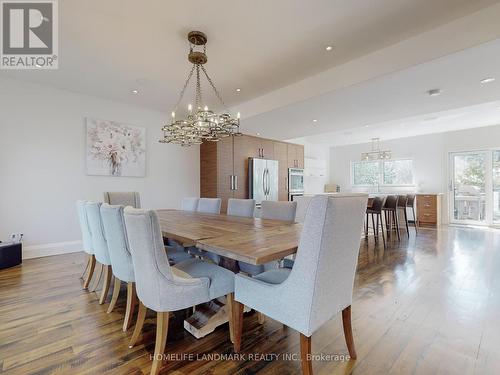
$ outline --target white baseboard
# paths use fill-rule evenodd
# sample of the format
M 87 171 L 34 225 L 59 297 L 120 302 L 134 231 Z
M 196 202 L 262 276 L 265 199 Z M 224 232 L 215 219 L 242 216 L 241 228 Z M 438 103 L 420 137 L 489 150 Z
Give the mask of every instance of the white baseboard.
M 28 259 L 48 256 L 64 254 L 76 252 L 83 251 L 82 247 L 82 241 L 68 241 L 70 242 L 50 243 L 48 244 L 34 245 L 23 247 L 23 259 Z

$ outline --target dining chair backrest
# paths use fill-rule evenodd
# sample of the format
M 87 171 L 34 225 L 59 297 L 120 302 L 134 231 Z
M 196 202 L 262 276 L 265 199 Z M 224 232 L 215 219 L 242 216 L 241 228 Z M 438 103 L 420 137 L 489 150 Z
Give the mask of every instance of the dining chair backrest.
M 261 218 L 264 219 L 280 220 L 290 222 L 294 222 L 296 213 L 297 202 L 293 201 L 292 202 L 280 201 L 262 201 L 261 206 Z
M 407 204 L 406 202 L 407 207 L 414 207 L 416 195 L 414 194 L 407 194 Z
M 84 251 L 89 254 L 93 254 L 93 248 L 91 235 L 87 217 L 86 208 L 85 209 L 86 201 L 78 200 L 76 203 L 77 212 L 81 231 L 82 237 L 82 243 Z
M 287 289 L 296 296 L 291 305 L 286 307 L 290 321 L 284 322 L 308 336 L 343 309 L 351 304 L 354 279 L 360 243 L 360 232 L 363 226 L 364 217 L 368 198 L 367 194 L 340 194 L 335 196 L 328 196 L 320 195 L 313 197 L 308 207 L 301 235 L 294 265 L 288 277 L 284 282 Z
M 100 212 L 100 207 L 102 203 L 98 202 L 86 202 L 85 206 L 92 240 L 93 248 L 96 260 L 100 263 L 104 265 L 111 265 L 106 239 L 103 228 Z
M 102 222 L 103 226 L 113 273 L 119 280 L 126 282 L 134 282 L 134 274 L 131 254 L 130 253 L 128 241 L 126 234 L 123 212 L 124 210 L 124 206 L 116 205 L 109 205 L 105 203 L 102 204 L 100 209 Z
M 294 200 L 297 204 L 296 209 L 295 222 L 302 223 L 304 222 L 307 210 L 308 207 L 312 199 L 312 196 L 296 196 L 298 197 L 294 197 Z
M 394 195 L 388 195 L 385 200 L 384 206 L 382 206 L 386 209 L 396 209 L 397 207 L 398 196 Z
M 384 199 L 381 197 L 380 197 L 377 196 L 372 199 L 372 204 L 370 208 L 371 211 L 379 212 L 379 214 L 382 210 L 383 205 L 384 203 Z
M 124 217 L 126 230 L 133 262 L 137 294 L 141 302 L 147 307 L 156 311 L 174 311 L 192 306 L 202 301 L 209 301 L 208 288 L 209 280 L 205 278 L 186 278 L 175 274 L 169 264 L 168 258 L 164 248 L 162 234 L 157 215 L 155 211 L 149 210 L 134 209 L 127 206 L 124 211 Z
M 405 195 L 398 195 L 397 206 L 398 207 L 402 208 L 407 206 L 407 196 Z
M 111 205 L 117 205 L 130 206 L 136 208 L 141 208 L 140 200 L 140 196 L 138 192 L 104 192 L 104 202 Z
M 198 204 L 197 211 L 200 212 L 205 213 L 220 214 L 221 206 L 221 198 L 200 198 L 198 202 Z
M 186 211 L 196 211 L 198 207 L 199 198 L 193 197 L 185 197 L 187 198 L 183 198 L 181 202 L 181 210 Z
M 246 217 L 253 217 L 255 208 L 255 200 L 251 199 L 241 199 L 229 198 L 228 201 L 227 211 L 227 215 Z

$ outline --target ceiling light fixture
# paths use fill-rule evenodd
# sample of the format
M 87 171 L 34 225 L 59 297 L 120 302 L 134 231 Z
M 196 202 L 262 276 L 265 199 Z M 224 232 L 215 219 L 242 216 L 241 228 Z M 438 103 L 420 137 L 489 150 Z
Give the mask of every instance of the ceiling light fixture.
M 312 120 L 313 123 L 317 123 L 319 121 L 316 119 L 312 119 Z
M 134 94 L 138 94 L 140 92 L 136 89 L 134 89 L 130 91 Z
M 325 47 L 326 51 L 332 51 L 333 50 L 333 46 L 327 46 Z
M 482 84 L 485 84 L 490 83 L 495 81 L 495 78 L 493 77 L 488 77 L 483 79 L 479 82 Z
M 260 136 L 260 133 L 258 132 L 255 134 L 258 136 Z
M 367 152 L 361 154 L 361 160 L 365 161 L 376 160 L 390 159 L 391 157 L 391 151 L 387 150 L 381 150 L 380 147 L 380 138 L 372 138 L 371 141 L 371 151 Z
M 432 90 L 428 90 L 428 92 L 427 92 L 429 96 L 433 97 L 434 96 L 438 96 L 443 92 L 439 89 L 430 89 Z
M 190 31 L 187 37 L 190 45 L 188 59 L 192 65 L 177 102 L 173 109 L 170 124 L 163 126 L 164 137 L 159 141 L 162 143 L 172 143 L 187 146 L 198 145 L 206 141 L 211 141 L 216 142 L 225 137 L 241 135 L 239 130 L 240 120 L 240 114 L 238 113 L 236 119 L 231 115 L 229 110 L 225 104 L 220 93 L 214 84 L 207 72 L 204 65 L 207 61 L 206 49 L 207 37 L 203 32 L 197 31 Z M 202 96 L 201 81 L 202 76 L 204 76 L 216 97 L 224 109 L 224 112 L 218 114 L 208 108 L 204 101 Z M 196 77 L 194 109 L 192 104 L 187 105 L 187 111 L 177 119 L 176 116 L 186 90 L 193 75 Z
M 238 92 L 241 92 L 241 88 L 238 88 L 237 87 L 236 92 L 240 93 Z

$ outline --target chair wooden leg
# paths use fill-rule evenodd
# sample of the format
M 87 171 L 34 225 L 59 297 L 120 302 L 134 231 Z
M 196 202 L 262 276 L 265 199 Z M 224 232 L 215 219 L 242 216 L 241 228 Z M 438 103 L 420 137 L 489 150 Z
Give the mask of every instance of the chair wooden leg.
M 147 309 L 139 300 L 139 308 L 136 322 L 134 330 L 131 339 L 129 343 L 129 348 L 132 348 L 135 344 L 142 330 L 143 325 L 145 320 Z
M 399 241 L 401 240 L 400 235 L 399 224 L 398 213 L 396 209 L 395 211 L 393 211 L 394 218 L 396 229 L 398 240 Z
M 418 226 L 417 219 L 415 214 L 415 210 L 413 206 L 412 205 L 412 209 L 414 224 L 416 233 L 418 233 Z
M 343 308 L 342 314 L 343 326 L 344 334 L 349 354 L 351 358 L 352 359 L 356 359 L 357 355 L 355 349 L 354 340 L 352 331 L 351 316 L 351 307 L 349 304 L 349 306 L 344 309 Z
M 300 348 L 301 358 L 302 374 L 307 375 L 311 375 L 313 374 L 311 357 L 311 337 L 304 336 L 301 332 L 300 337 Z
M 375 225 L 374 215 L 372 213 L 371 215 L 372 225 L 373 229 L 375 242 L 377 242 L 378 238 L 378 236 L 376 232 Z
M 231 293 L 226 296 L 226 303 L 228 316 L 229 324 L 230 341 L 234 344 L 234 324 L 233 319 L 232 308 L 234 304 L 234 295 L 235 294 Z
M 407 214 L 406 207 L 404 207 L 404 216 L 406 228 L 408 239 L 409 237 L 409 226 Z
M 116 304 L 117 300 L 119 296 L 121 284 L 121 280 L 119 280 L 115 275 L 115 280 L 114 282 L 112 298 L 108 307 L 107 314 L 108 312 L 108 314 L 112 312 Z
M 380 224 L 382 235 L 383 243 L 385 249 L 386 246 L 386 242 L 384 230 L 384 225 L 382 219 L 382 214 L 378 214 L 378 215 L 380 218 Z M 377 218 L 377 232 L 378 230 L 378 216 Z
M 233 325 L 234 329 L 233 338 L 234 350 L 237 354 L 241 349 L 241 343 L 243 323 L 243 313 L 244 305 L 233 299 L 234 302 L 232 307 L 233 321 Z
M 89 268 L 87 276 L 85 279 L 83 286 L 83 289 L 88 289 L 88 288 L 94 272 L 96 261 L 95 257 L 93 254 L 89 256 Z
M 87 259 L 85 267 L 83 270 L 82 275 L 81 273 L 80 279 L 84 279 L 86 272 L 88 269 L 89 268 L 91 255 L 89 254 L 87 254 Z
M 111 281 L 112 274 L 111 265 L 105 265 L 104 267 L 103 265 L 104 271 L 104 275 L 103 286 L 100 298 L 98 303 L 102 305 L 105 301 L 108 293 Z
M 368 221 L 369 217 L 368 215 L 370 214 L 366 213 L 365 228 L 365 239 L 368 239 Z
M 133 282 L 128 282 L 127 285 L 127 294 L 126 309 L 123 327 L 123 332 L 127 331 L 131 324 L 134 313 L 135 307 L 137 301 L 137 297 L 135 287 L 135 283 Z
M 97 278 L 95 280 L 93 287 L 91 288 L 91 292 L 95 292 L 97 288 L 98 287 L 102 276 L 103 270 L 103 265 L 99 263 L 98 266 L 97 274 Z
M 162 363 L 168 332 L 169 312 L 157 312 L 157 320 L 156 339 L 154 356 L 151 371 L 151 375 L 157 375 L 162 367 Z

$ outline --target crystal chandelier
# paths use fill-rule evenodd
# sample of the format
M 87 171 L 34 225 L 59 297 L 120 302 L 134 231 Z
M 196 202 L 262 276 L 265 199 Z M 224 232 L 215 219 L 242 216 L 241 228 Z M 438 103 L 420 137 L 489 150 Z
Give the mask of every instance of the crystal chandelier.
M 372 138 L 371 141 L 371 150 L 370 152 L 366 152 L 361 154 L 361 160 L 366 161 L 389 159 L 391 158 L 391 152 L 387 150 L 381 150 L 380 147 L 380 139 L 378 138 Z
M 191 31 L 188 35 L 188 40 L 190 44 L 188 59 L 192 66 L 182 89 L 178 100 L 172 112 L 172 116 L 169 124 L 163 127 L 164 137 L 158 142 L 165 143 L 171 143 L 178 144 L 182 146 L 189 146 L 202 144 L 204 140 L 216 142 L 225 137 L 232 136 L 241 135 L 239 130 L 240 120 L 240 114 L 238 113 L 236 119 L 231 115 L 220 94 L 206 70 L 204 65 L 207 61 L 206 48 L 207 38 L 205 34 L 199 31 Z M 201 86 L 201 76 L 204 75 L 215 95 L 224 108 L 225 112 L 218 114 L 209 109 L 203 102 Z M 186 90 L 193 75 L 196 75 L 196 79 L 194 109 L 192 104 L 188 105 L 187 112 L 183 118 L 176 117 L 178 108 L 184 96 Z M 202 50 L 194 50 L 197 48 Z

